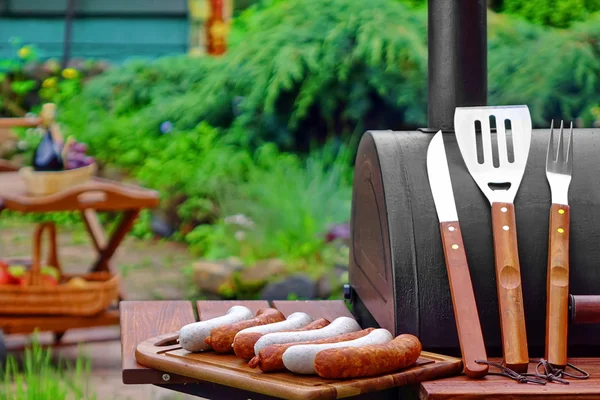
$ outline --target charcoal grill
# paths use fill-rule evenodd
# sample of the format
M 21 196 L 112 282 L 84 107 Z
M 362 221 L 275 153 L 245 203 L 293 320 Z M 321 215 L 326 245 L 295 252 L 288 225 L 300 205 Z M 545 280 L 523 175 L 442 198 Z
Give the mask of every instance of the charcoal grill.
M 366 131 L 361 140 L 355 162 L 351 223 L 352 234 L 348 283 L 345 295 L 352 305 L 354 314 L 363 325 L 380 326 L 396 334 L 411 333 L 419 336 L 425 349 L 456 356 L 460 353 L 438 222 L 426 172 L 426 150 L 433 133 L 443 130 L 449 166 L 466 250 L 488 356 L 502 356 L 501 338 L 495 277 L 493 244 L 489 204 L 467 171 L 453 135 L 454 110 L 457 106 L 487 106 L 487 38 L 486 1 L 428 0 L 429 78 L 428 127 L 413 131 Z M 546 272 L 550 192 L 545 176 L 545 160 L 549 130 L 534 128 L 527 168 L 515 201 L 525 313 L 530 357 L 543 357 L 545 336 Z M 570 292 L 576 296 L 574 304 L 600 299 L 587 295 L 600 294 L 600 211 L 600 165 L 597 161 L 600 150 L 600 129 L 575 129 L 574 136 L 576 157 L 570 192 L 571 216 L 571 257 Z M 569 338 L 569 356 L 600 356 L 600 324 L 578 324 L 598 320 L 597 315 L 576 313 L 573 307 Z

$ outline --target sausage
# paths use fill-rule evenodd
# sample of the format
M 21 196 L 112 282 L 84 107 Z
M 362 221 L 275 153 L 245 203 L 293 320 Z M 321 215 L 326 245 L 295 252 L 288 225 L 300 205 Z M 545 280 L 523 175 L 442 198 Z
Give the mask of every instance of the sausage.
M 233 342 L 233 349 L 236 355 L 241 358 L 248 359 L 252 358 L 254 355 L 254 345 L 258 339 L 267 333 L 284 331 L 303 327 L 312 322 L 312 318 L 308 314 L 301 312 L 296 312 L 289 315 L 287 319 L 283 321 L 269 324 L 252 327 L 242 330 L 235 335 Z
M 210 346 L 205 343 L 205 338 L 210 336 L 212 330 L 220 326 L 234 323 L 245 320 L 248 320 L 254 317 L 252 311 L 246 307 L 242 306 L 234 306 L 229 309 L 225 315 L 206 320 L 193 323 L 183 326 L 179 332 L 179 343 L 186 351 L 195 352 L 209 350 Z
M 245 333 L 243 337 L 240 336 L 240 331 L 234 340 L 234 351 L 238 357 L 249 360 L 255 357 L 254 350 L 254 344 L 264 335 L 261 333 Z M 320 329 L 330 324 L 329 320 L 321 318 L 297 329 L 285 330 L 285 332 L 293 332 Z
M 269 333 L 261 337 L 256 343 L 254 347 L 255 356 L 257 355 L 261 349 L 269 345 L 308 341 L 328 338 L 342 334 L 358 331 L 362 329 L 358 323 L 353 318 L 345 317 L 338 317 L 327 326 L 321 329 L 298 332 L 281 332 Z
M 394 372 L 412 365 L 417 361 L 421 354 L 422 346 L 418 338 L 409 334 L 403 334 L 398 336 L 390 342 L 383 344 L 368 345 L 363 347 L 326 349 L 316 355 L 314 362 L 314 368 L 318 375 L 327 379 L 337 379 L 367 377 Z
M 273 308 L 264 308 L 257 311 L 256 317 L 252 319 L 240 321 L 233 324 L 230 324 L 218 327 L 212 330 L 209 336 L 205 338 L 205 342 L 216 352 L 221 353 L 228 353 L 233 352 L 232 346 L 235 335 L 240 331 L 247 328 L 255 326 L 269 324 L 285 320 L 285 316 L 278 310 Z
M 295 332 L 311 330 L 320 329 L 330 324 L 330 321 L 324 318 L 320 318 L 320 319 L 314 321 L 300 328 L 289 330 L 289 332 Z
M 283 354 L 289 348 L 301 344 L 319 344 L 340 342 L 353 340 L 365 336 L 374 330 L 376 328 L 368 328 L 363 330 L 340 335 L 329 338 L 311 341 L 281 344 L 272 345 L 262 348 L 258 355 L 252 358 L 248 364 L 250 368 L 255 368 L 258 366 L 262 372 L 269 372 L 285 370 L 282 358 Z
M 285 368 L 290 371 L 297 374 L 316 374 L 314 366 L 315 356 L 320 352 L 326 349 L 333 349 L 343 347 L 358 347 L 365 346 L 388 343 L 393 339 L 393 335 L 386 329 L 375 329 L 366 336 L 350 341 L 339 342 L 335 343 L 317 344 L 301 344 L 291 347 L 284 352 L 282 358 Z

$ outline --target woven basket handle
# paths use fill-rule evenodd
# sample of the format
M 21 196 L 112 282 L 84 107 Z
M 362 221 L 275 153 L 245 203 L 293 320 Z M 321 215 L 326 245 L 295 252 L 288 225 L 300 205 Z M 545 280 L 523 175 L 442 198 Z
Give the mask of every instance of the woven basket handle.
M 35 286 L 39 286 L 42 284 L 41 265 L 41 259 L 42 237 L 45 230 L 48 230 L 50 242 L 49 241 L 48 257 L 46 263 L 54 267 L 62 274 L 62 270 L 58 261 L 57 252 L 56 230 L 54 222 L 45 222 L 37 225 L 34 235 L 33 246 L 32 263 L 29 275 L 28 285 Z

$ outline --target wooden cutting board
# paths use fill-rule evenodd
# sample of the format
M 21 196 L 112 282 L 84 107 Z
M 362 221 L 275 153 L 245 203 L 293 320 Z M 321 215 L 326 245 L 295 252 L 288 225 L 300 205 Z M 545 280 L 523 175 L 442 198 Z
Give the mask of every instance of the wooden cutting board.
M 191 353 L 183 349 L 177 344 L 173 344 L 177 334 L 167 334 L 146 340 L 138 345 L 135 354 L 137 362 L 147 367 L 166 372 L 262 394 L 289 400 L 310 400 L 315 399 L 324 400 L 345 398 L 357 395 L 459 374 L 463 367 L 460 359 L 423 351 L 415 366 L 394 373 L 368 378 L 341 380 L 330 380 L 315 376 L 298 375 L 288 372 L 264 373 L 258 368 L 254 369 L 248 367 L 246 361 L 233 355 L 218 354 L 213 352 Z

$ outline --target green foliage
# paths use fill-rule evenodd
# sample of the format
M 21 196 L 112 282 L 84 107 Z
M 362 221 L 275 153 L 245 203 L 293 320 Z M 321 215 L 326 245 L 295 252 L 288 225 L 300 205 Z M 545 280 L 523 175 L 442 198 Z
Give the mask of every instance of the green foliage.
M 91 62 L 76 62 L 63 70 L 57 60 L 42 61 L 37 48 L 33 45 L 23 45 L 19 39 L 13 39 L 10 44 L 15 50 L 15 57 L 8 59 L 0 59 L 0 116 L 22 116 L 31 111 L 35 111 L 41 102 L 53 102 L 58 103 L 71 98 L 81 90 L 83 79 L 96 75 L 105 69 L 107 65 Z
M 329 136 L 342 136 L 362 133 L 366 129 L 382 129 L 415 126 L 425 118 L 426 82 L 425 13 L 412 11 L 404 5 L 383 0 L 375 0 L 369 7 L 352 0 L 308 0 L 304 1 L 273 1 L 270 6 L 252 7 L 237 19 L 234 31 L 239 33 L 224 57 L 195 59 L 184 57 L 173 57 L 156 63 L 128 65 L 117 69 L 93 81 L 64 108 L 88 108 L 88 112 L 77 112 L 62 120 L 79 131 L 83 121 L 101 138 L 113 136 L 129 112 L 140 111 L 130 124 L 149 133 L 157 129 L 163 121 L 170 121 L 179 130 L 191 130 L 202 120 L 215 127 L 243 131 L 245 141 L 256 146 L 271 141 L 286 149 L 309 148 L 312 141 L 324 142 Z
M 78 357 L 74 366 L 68 364 L 61 361 L 56 367 L 53 363 L 51 349 L 42 347 L 34 337 L 33 344 L 25 349 L 22 372 L 19 368 L 15 357 L 9 356 L 7 360 L 6 366 L 0 366 L 2 381 L 0 388 L 0 400 L 53 400 L 82 399 L 91 400 L 96 398 L 88 386 L 88 382 L 91 371 L 91 364 L 89 358 Z
M 600 101 L 600 13 L 590 20 L 573 26 L 571 30 L 537 30 L 521 25 L 492 35 L 490 39 L 490 49 L 488 61 L 489 75 L 489 104 L 527 104 L 530 109 L 534 125 L 548 127 L 551 119 L 574 120 L 580 118 L 588 127 L 593 121 L 590 109 Z M 504 29 L 505 25 L 501 23 L 496 28 Z
M 247 180 L 235 186 L 222 187 L 219 203 L 222 211 L 222 217 L 215 225 L 200 225 L 185 237 L 193 250 L 210 259 L 220 259 L 232 256 L 238 257 L 250 264 L 260 259 L 273 258 L 283 259 L 291 268 L 304 269 L 330 262 L 335 255 L 325 244 L 325 233 L 332 224 L 347 222 L 350 216 L 351 183 L 348 177 L 349 164 L 347 151 L 341 151 L 336 154 L 329 148 L 313 153 L 304 160 L 292 154 L 280 153 L 271 145 L 265 145 L 257 151 L 254 158 L 255 162 L 249 172 Z
M 307 146 L 311 139 L 323 140 L 329 135 L 340 135 L 363 132 L 366 128 L 392 128 L 415 124 L 425 118 L 425 84 L 426 58 L 424 14 L 410 11 L 406 6 L 384 0 L 376 0 L 365 7 L 362 3 L 349 0 L 335 0 L 277 1 L 270 7 L 240 17 L 239 24 L 245 27 L 244 40 L 230 49 L 218 74 L 202 88 L 210 93 L 230 84 L 235 95 L 242 96 L 240 122 L 253 140 L 269 140 L 288 148 L 298 145 Z
M 175 132 L 155 138 L 151 142 L 141 139 L 141 143 L 148 144 L 147 153 L 142 155 L 136 175 L 140 183 L 148 187 L 159 189 L 165 200 L 184 199 L 178 206 L 178 211 L 181 218 L 187 221 L 205 221 L 216 216 L 217 208 L 214 197 L 221 186 L 231 184 L 236 185 L 244 179 L 252 162 L 249 153 L 235 143 L 231 136 L 223 135 L 217 130 L 209 127 L 205 124 L 201 124 L 195 129 L 188 132 Z
M 537 24 L 563 28 L 569 27 L 572 23 L 585 20 L 590 18 L 591 14 L 600 10 L 600 0 L 504 0 L 500 9 L 505 12 L 523 17 L 528 20 Z

